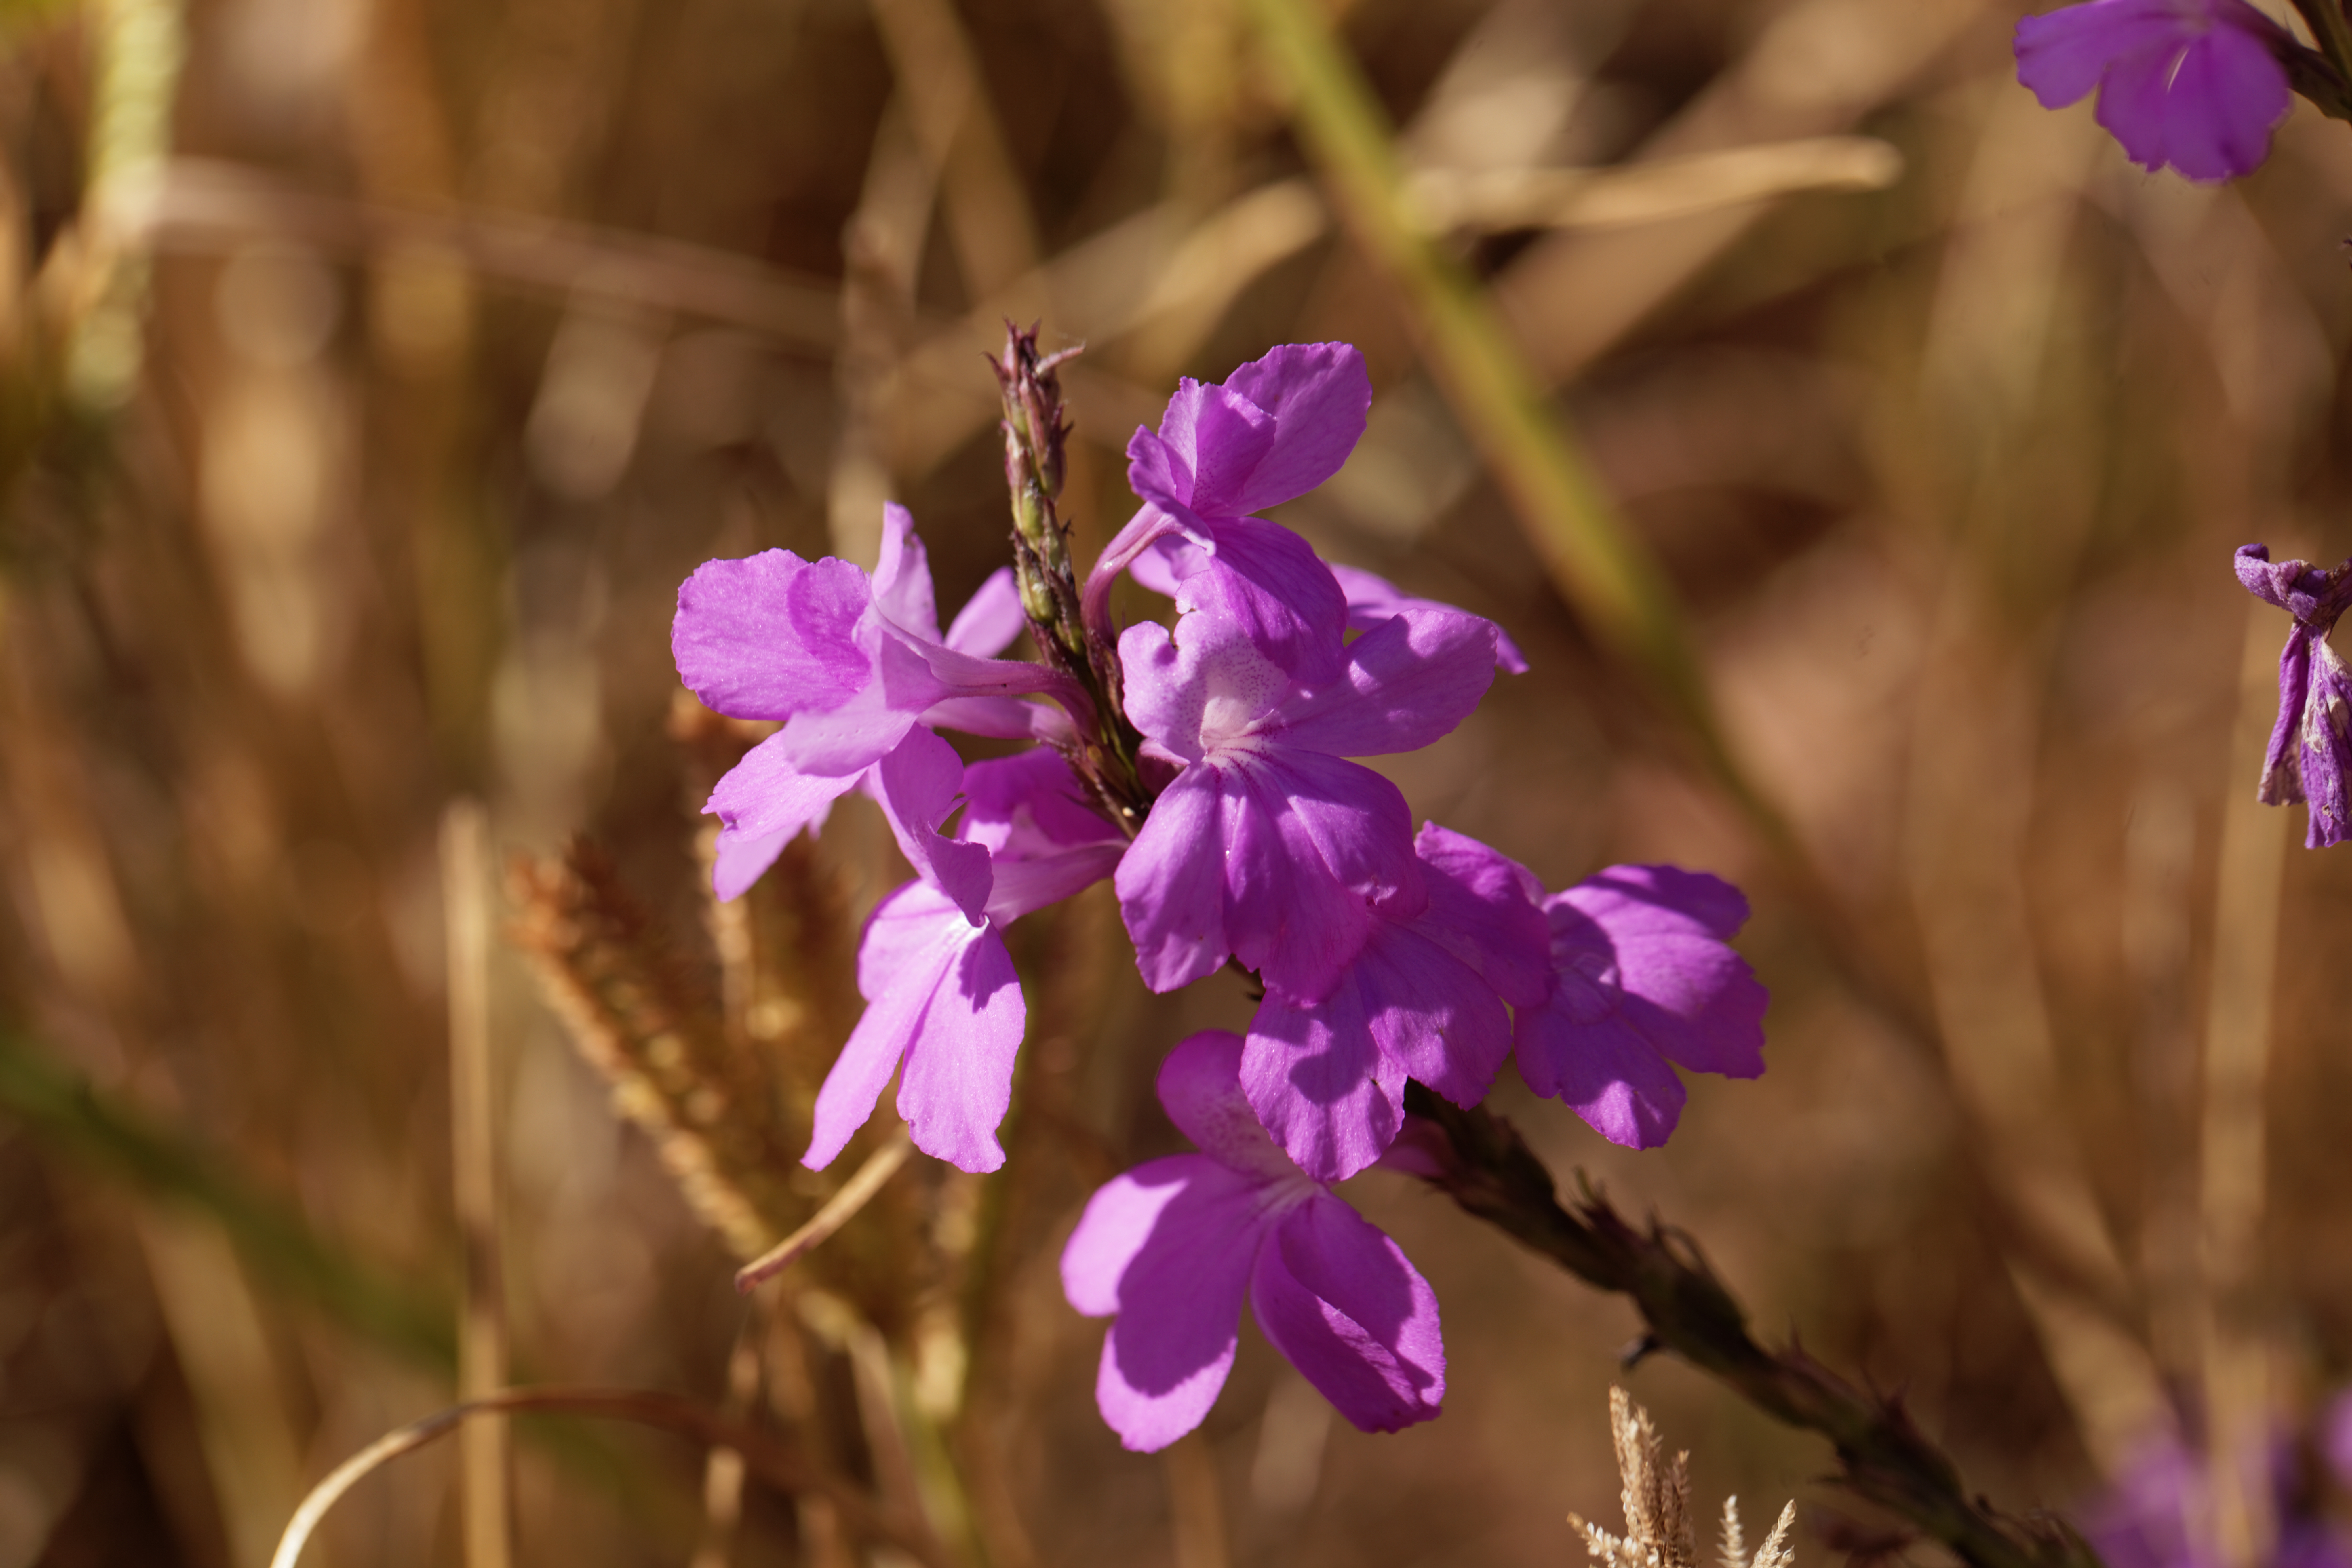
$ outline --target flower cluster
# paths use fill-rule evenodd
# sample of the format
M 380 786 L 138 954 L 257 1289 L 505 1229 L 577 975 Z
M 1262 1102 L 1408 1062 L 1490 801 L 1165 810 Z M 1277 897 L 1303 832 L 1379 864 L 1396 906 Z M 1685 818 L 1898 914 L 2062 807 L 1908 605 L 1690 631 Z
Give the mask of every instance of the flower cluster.
M 702 565 L 681 589 L 673 642 L 681 678 L 713 710 L 782 724 L 717 785 L 719 894 L 734 897 L 852 788 L 877 801 L 916 875 L 878 905 L 860 948 L 858 984 L 869 1005 L 820 1092 L 807 1164 L 833 1161 L 897 1077 L 897 1106 L 920 1149 L 973 1173 L 995 1170 L 1026 1005 L 1002 934 L 1007 923 L 1110 878 L 1144 984 L 1165 994 L 1237 964 L 1264 992 L 1246 1035 L 1196 1035 L 1169 1058 L 1159 1084 L 1167 1113 L 1202 1152 L 1145 1164 L 1097 1193 L 1063 1259 L 1067 1297 L 1083 1312 L 1114 1315 L 1098 1389 L 1103 1414 L 1130 1448 L 1156 1449 L 1198 1424 L 1225 1377 L 1245 1294 L 1268 1338 L 1359 1426 L 1391 1430 L 1436 1413 L 1444 1366 L 1434 1296 L 1394 1245 L 1328 1191 L 1397 1143 L 1408 1079 L 1466 1107 L 1481 1100 L 1515 1054 L 1522 1078 L 1623 1145 L 1654 1147 L 1673 1131 L 1685 1098 L 1675 1067 L 1748 1078 L 1761 1071 L 1763 989 L 1727 943 L 1747 917 L 1745 900 L 1716 878 L 1664 867 L 1616 866 L 1556 893 L 1495 849 L 1412 815 L 1396 785 L 1354 759 L 1418 750 L 1455 729 L 1521 654 L 1490 622 L 1324 563 L 1297 533 L 1257 516 L 1334 473 L 1362 434 L 1370 392 L 1360 354 L 1345 344 L 1283 346 L 1213 386 L 1183 382 L 1157 432 L 1139 429 L 1128 449 L 1140 510 L 1078 584 L 1053 510 L 1064 422 L 1051 360 L 1017 332 L 1002 363 L 1016 567 L 988 581 L 943 635 L 912 520 L 891 507 L 877 570 L 780 552 Z M 1174 601 L 1173 623 L 1112 624 L 1111 587 L 1120 575 Z M 965 763 L 940 730 L 1036 742 L 1006 759 Z M 998 658 L 1027 625 L 1043 662 Z

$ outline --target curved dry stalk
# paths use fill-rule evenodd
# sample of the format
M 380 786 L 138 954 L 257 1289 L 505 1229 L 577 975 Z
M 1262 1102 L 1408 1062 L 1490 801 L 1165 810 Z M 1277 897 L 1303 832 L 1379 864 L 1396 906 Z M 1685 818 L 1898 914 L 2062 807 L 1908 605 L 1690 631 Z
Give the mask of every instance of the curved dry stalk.
M 734 1279 L 739 1291 L 747 1292 L 780 1273 L 837 1231 L 861 1210 L 904 1163 L 912 1151 L 910 1132 L 903 1126 L 860 1165 L 848 1181 L 807 1221 L 782 1242 L 738 1271 Z
M 769 1435 L 722 1416 L 678 1396 L 655 1391 L 541 1388 L 516 1388 L 441 1410 L 386 1435 L 338 1467 L 314 1487 L 289 1521 L 269 1568 L 294 1568 L 307 1542 L 328 1510 L 361 1480 L 391 1460 L 427 1446 L 480 1415 L 531 1412 L 588 1415 L 635 1422 L 740 1454 L 746 1468 L 787 1493 L 821 1495 L 853 1533 L 896 1548 L 928 1568 L 958 1568 L 955 1561 L 927 1532 L 886 1517 L 855 1486 L 812 1463 Z

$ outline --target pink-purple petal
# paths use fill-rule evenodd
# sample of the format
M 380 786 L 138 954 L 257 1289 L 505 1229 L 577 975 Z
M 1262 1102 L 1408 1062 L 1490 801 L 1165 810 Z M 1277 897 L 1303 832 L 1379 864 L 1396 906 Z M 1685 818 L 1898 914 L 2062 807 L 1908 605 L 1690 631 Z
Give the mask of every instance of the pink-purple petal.
M 869 602 L 866 576 L 851 563 L 831 559 L 810 563 L 785 550 L 772 550 L 748 559 L 708 561 L 680 585 L 672 632 L 673 655 L 682 681 L 714 710 L 740 718 L 778 719 L 838 705 L 857 691 L 867 679 L 871 663 L 854 635 Z
M 1444 1391 L 1444 1356 L 1436 1296 L 1393 1241 L 1337 1198 L 1320 1195 L 1286 1213 L 1260 1255 L 1251 1283 L 1252 1308 L 1266 1337 L 1340 1413 L 1362 1431 L 1391 1432 L 1438 1415 Z
M 1423 864 L 1430 907 L 1419 930 L 1465 963 L 1514 1007 L 1539 1005 L 1551 989 L 1550 927 L 1539 905 L 1541 887 L 1526 868 L 1486 845 L 1432 822 L 1424 823 L 1415 841 L 1415 856 Z
M 861 941 L 858 961 L 859 989 L 869 1003 L 825 1079 L 815 1101 L 811 1146 L 802 1160 L 811 1169 L 823 1169 L 832 1162 L 870 1116 L 883 1089 L 896 1073 L 958 951 L 974 930 L 938 891 L 918 881 L 903 885 L 877 906 Z
M 1234 955 L 1271 986 L 1301 1002 L 1320 1000 L 1370 935 L 1376 904 L 1404 917 L 1417 912 L 1425 897 L 1417 863 L 1411 855 L 1410 813 L 1393 784 L 1367 768 L 1311 752 L 1272 750 L 1234 754 L 1221 765 L 1201 764 L 1220 775 L 1223 829 L 1218 840 L 1192 852 L 1224 853 L 1224 927 Z
M 939 889 L 974 923 L 982 921 L 992 883 L 990 854 L 984 846 L 949 839 L 938 829 L 959 798 L 964 765 L 952 747 L 930 731 L 916 727 L 872 770 L 870 787 L 904 855 L 925 880 Z
M 1359 632 L 1371 631 L 1406 609 L 1430 610 L 1458 614 L 1467 613 L 1442 602 L 1408 595 L 1387 580 L 1367 570 L 1333 563 L 1328 567 L 1346 597 L 1348 628 Z M 1497 626 L 1496 649 L 1496 667 L 1512 674 L 1526 673 L 1530 667 L 1516 642 Z
M 1174 1193 L 1150 1217 L 1150 1230 L 1132 1248 L 1116 1288 L 1117 1317 L 1106 1338 L 1097 1384 L 1097 1407 L 1127 1448 L 1154 1452 L 1195 1428 L 1213 1405 L 1232 1366 L 1249 1274 L 1269 1220 L 1260 1203 L 1260 1184 L 1204 1156 L 1179 1156 L 1140 1167 L 1125 1179 L 1137 1185 L 1167 1184 Z M 1098 1219 L 1092 1203 L 1066 1252 L 1082 1249 L 1090 1260 L 1123 1250 L 1123 1243 L 1101 1234 L 1118 1218 L 1132 1222 L 1141 1205 L 1125 1198 Z
M 982 658 L 996 658 L 1018 637 L 1027 624 L 1012 569 L 1001 566 L 983 582 L 950 624 L 944 639 L 945 646 L 957 652 Z
M 1223 385 L 1273 419 L 1276 437 L 1231 499 L 1231 511 L 1243 514 L 1258 512 L 1308 492 L 1336 473 L 1362 437 L 1372 394 L 1361 354 L 1352 344 L 1329 343 L 1280 345 L 1257 360 L 1239 367 Z
M 2150 170 L 2169 166 L 2193 180 L 2220 180 L 2251 173 L 2267 155 L 2270 134 L 2291 108 L 2291 89 L 2281 51 L 2294 46 L 2278 25 L 2243 0 L 2092 0 L 2019 23 L 2013 38 L 2020 79 L 2045 107 L 2059 107 L 2097 90 L 2096 121 L 2116 137 L 2132 161 Z
M 1496 629 L 1491 622 L 1454 612 L 1415 610 L 1402 612 L 1349 646 L 1343 679 L 1283 709 L 1283 738 L 1286 743 L 1342 756 L 1379 755 L 1419 750 L 1449 733 L 1474 710 L 1492 683 L 1496 663 Z
M 874 605 L 887 620 L 904 630 L 933 642 L 940 640 L 934 592 L 926 552 L 907 509 L 896 503 L 886 503 L 879 559 L 871 581 Z
M 2167 146 L 2170 164 L 2190 179 L 2219 181 L 2250 173 L 2265 160 L 2271 132 L 2290 110 L 2292 95 L 2286 73 L 2267 41 L 2233 26 L 2220 26 L 2187 46 L 2169 85 L 2171 100 L 2185 111 L 2176 113 L 2168 125 Z M 2186 112 L 2190 105 L 2201 106 L 2202 112 Z
M 1232 950 L 1224 927 L 1223 863 L 1219 848 L 1221 828 L 1221 779 L 1214 769 L 1189 768 L 1157 799 L 1143 827 L 1118 866 L 1114 883 L 1142 979 L 1153 992 L 1171 992 L 1216 972 Z
M 721 817 L 714 872 L 714 892 L 722 901 L 738 898 L 764 872 L 797 832 L 821 826 L 834 801 L 856 784 L 859 775 L 832 776 L 804 774 L 792 764 L 781 734 L 761 741 L 719 780 L 703 810 Z
M 970 1173 L 984 1173 L 1001 1169 L 1006 1155 L 995 1134 L 1010 1108 L 1014 1063 L 1025 1029 L 1025 1002 L 1010 956 L 993 923 L 955 933 L 941 917 L 942 940 L 957 942 L 959 950 L 947 968 L 904 1060 L 897 1105 L 918 1148 Z

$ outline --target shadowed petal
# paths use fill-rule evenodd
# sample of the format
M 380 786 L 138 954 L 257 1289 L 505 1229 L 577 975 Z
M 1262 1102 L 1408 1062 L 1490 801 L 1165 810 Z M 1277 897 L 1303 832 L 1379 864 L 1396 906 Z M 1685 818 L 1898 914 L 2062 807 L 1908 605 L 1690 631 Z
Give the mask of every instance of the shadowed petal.
M 1362 1431 L 1391 1432 L 1438 1415 L 1444 1390 L 1444 1354 L 1435 1295 L 1392 1240 L 1338 1199 L 1320 1194 L 1286 1214 L 1262 1252 L 1251 1281 L 1251 1306 L 1265 1336 L 1340 1413 Z
M 1106 1421 L 1131 1451 L 1154 1452 L 1196 1427 L 1215 1399 L 1232 1366 L 1249 1272 L 1269 1222 L 1259 1203 L 1259 1183 L 1197 1154 L 1153 1162 L 1111 1183 L 1091 1200 L 1064 1254 L 1065 1287 L 1074 1304 L 1100 1305 L 1108 1293 L 1118 1316 L 1107 1336 L 1097 1374 L 1097 1404 Z M 1113 1293 L 1103 1290 L 1103 1276 L 1124 1256 Z
M 1228 1167 L 1276 1182 L 1298 1184 L 1303 1180 L 1294 1164 L 1276 1147 L 1246 1096 L 1242 1081 L 1246 1048 L 1242 1037 L 1224 1030 L 1204 1030 L 1189 1037 L 1171 1050 L 1157 1075 L 1157 1096 L 1176 1127 L 1204 1152 Z
M 1516 1046 L 1519 1073 L 1535 1093 L 1564 1101 L 1606 1139 L 1629 1148 L 1663 1146 L 1677 1122 L 1687 1094 L 1671 1066 L 1612 1008 L 1580 994 L 1589 989 L 1578 976 L 1564 974 L 1558 994 L 1541 1008 L 1524 1010 L 1517 1016 Z
M 1009 1110 L 1015 1058 L 1025 1030 L 1025 1002 L 1009 954 L 993 923 L 954 932 L 941 918 L 942 941 L 958 944 L 906 1056 L 897 1103 L 918 1148 L 968 1173 L 983 1173 L 1000 1169 L 1006 1156 L 995 1134 Z M 944 914 L 961 921 L 961 912 L 949 906 Z
M 1379 755 L 1419 750 L 1453 731 L 1473 710 L 1492 683 L 1496 662 L 1496 628 L 1491 622 L 1451 611 L 1403 610 L 1349 647 L 1344 679 L 1282 710 L 1284 742 L 1340 756 Z
M 1472 968 L 1507 1003 L 1521 1007 L 1539 1005 L 1551 990 L 1550 928 L 1539 904 L 1541 887 L 1526 868 L 1480 842 L 1427 821 L 1415 840 L 1415 854 L 1424 868 L 1430 907 L 1416 929 Z
M 2299 733 L 2300 779 L 2308 805 L 2306 847 L 2316 848 L 2342 843 L 2352 829 L 2352 801 L 2347 801 L 2347 775 L 2352 775 L 2352 672 L 2323 639 L 2311 639 L 2312 678 Z
M 1339 1181 L 1372 1164 L 1393 1141 L 1402 1122 L 1405 1069 L 1381 1051 L 1351 972 L 1323 1003 L 1313 1008 L 1297 1008 L 1270 990 L 1253 1021 L 1241 1066 L 1242 1082 L 1256 1119 L 1298 1169 L 1321 1181 Z
M 964 767 L 954 749 L 929 731 L 914 727 L 894 751 L 872 771 L 870 793 L 881 806 L 903 854 L 924 879 L 939 889 L 975 923 L 981 922 L 992 884 L 990 855 L 985 847 L 946 838 L 937 829 L 958 800 Z

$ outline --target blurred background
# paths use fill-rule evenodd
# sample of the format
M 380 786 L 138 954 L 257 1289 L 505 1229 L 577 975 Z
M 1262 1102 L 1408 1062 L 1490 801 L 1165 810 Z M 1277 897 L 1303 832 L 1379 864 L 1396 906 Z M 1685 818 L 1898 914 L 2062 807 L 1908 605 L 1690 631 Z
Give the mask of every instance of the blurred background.
M 1704 766 L 1704 746 L 1591 632 L 1443 364 L 1444 332 L 1295 129 L 1302 93 L 1239 0 L 11 0 L 0 28 L 0 1563 L 259 1565 L 308 1485 L 377 1435 L 454 1399 L 462 1295 L 475 1378 L 667 1389 L 790 1435 L 886 1501 L 921 1507 L 971 1563 L 1554 1564 L 1582 1559 L 1567 1511 L 1616 1523 L 1606 1389 L 1622 1377 L 1691 1459 L 1701 1506 L 1808 1504 L 1801 1559 L 1942 1560 L 1820 1484 L 1831 1457 L 1663 1357 L 1620 1370 L 1637 1320 L 1402 1179 L 1373 1172 L 1346 1188 L 1437 1287 L 1452 1363 L 1444 1419 L 1393 1437 L 1352 1431 L 1254 1335 L 1203 1433 L 1159 1459 L 1124 1454 L 1091 1408 L 1100 1329 L 1062 1304 L 1054 1263 L 1084 1196 L 1114 1169 L 1179 1146 L 1149 1092 L 1159 1057 L 1188 1030 L 1247 1018 L 1238 984 L 1155 1000 L 1136 981 L 1106 888 L 1016 932 L 1032 1011 L 1012 1165 L 982 1182 L 916 1159 L 834 1242 L 747 1306 L 730 1274 L 832 1193 L 879 1134 L 823 1176 L 797 1171 L 809 1096 L 853 1021 L 856 921 L 904 872 L 861 802 L 738 906 L 709 906 L 700 799 L 757 731 L 704 715 L 678 689 L 666 642 L 677 584 L 702 560 L 778 546 L 871 561 L 885 497 L 912 507 L 950 607 L 1007 556 L 992 379 L 1007 315 L 1074 344 L 1071 517 L 1084 562 L 1132 510 L 1120 449 L 1183 374 L 1216 379 L 1278 342 L 1346 339 L 1368 356 L 1377 401 L 1349 466 L 1282 515 L 1328 554 L 1500 621 L 1533 661 L 1441 746 L 1384 763 L 1415 806 L 1565 884 L 1614 860 L 1675 860 L 1740 881 L 1757 908 L 1742 945 L 1774 994 L 1764 1079 L 1700 1081 L 1670 1147 L 1631 1155 L 1508 1079 L 1496 1100 L 1553 1165 L 1689 1231 L 1751 1309 L 1759 1333 L 1891 1392 L 2001 1508 L 2078 1510 L 2171 1437 L 2303 1431 L 2352 1372 L 2352 1063 L 2343 1019 L 2352 861 L 2300 848 L 2303 812 L 2252 805 L 2285 622 L 2231 580 L 2238 543 L 2330 562 L 2352 551 L 2352 137 L 2300 104 L 2259 175 L 2221 189 L 2132 169 L 2081 107 L 2046 114 L 2011 78 L 2012 5 L 1924 0 L 1315 0 L 1392 122 L 1402 211 L 1464 271 L 1681 607 L 1734 758 L 1790 841 Z M 516 1562 L 878 1564 L 824 1508 L 745 1488 L 673 1439 L 546 1417 L 514 1434 Z M 331 1517 L 305 1561 L 354 1567 L 462 1561 L 457 1444 L 373 1475 Z M 2325 1468 L 2286 1454 L 2293 1507 L 2330 1510 Z

